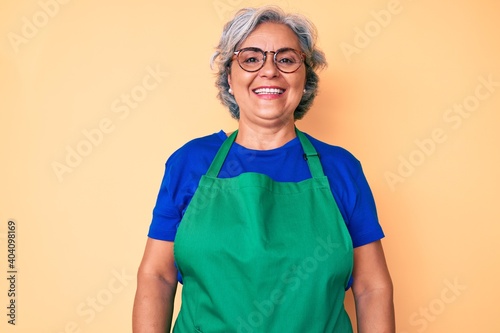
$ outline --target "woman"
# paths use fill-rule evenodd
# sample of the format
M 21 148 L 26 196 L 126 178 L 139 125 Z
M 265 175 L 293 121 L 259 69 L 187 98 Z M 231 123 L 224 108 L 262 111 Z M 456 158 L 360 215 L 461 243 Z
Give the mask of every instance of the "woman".
M 165 332 L 170 329 L 174 296 L 178 281 L 183 281 L 182 306 L 173 332 L 333 332 L 338 333 L 353 332 L 343 304 L 345 290 L 351 287 L 355 298 L 359 332 L 394 332 L 392 286 L 380 240 L 384 236 L 377 219 L 373 198 L 358 161 L 345 150 L 319 141 L 295 128 L 295 121 L 303 117 L 316 95 L 318 78 L 315 71 L 326 65 L 323 53 L 315 47 L 315 28 L 304 17 L 286 14 L 274 7 L 241 10 L 225 27 L 213 61 L 217 62 L 219 97 L 238 121 L 238 130 L 229 135 L 222 131 L 187 143 L 169 158 L 155 209 L 144 256 L 138 272 L 138 283 L 133 316 L 134 332 Z

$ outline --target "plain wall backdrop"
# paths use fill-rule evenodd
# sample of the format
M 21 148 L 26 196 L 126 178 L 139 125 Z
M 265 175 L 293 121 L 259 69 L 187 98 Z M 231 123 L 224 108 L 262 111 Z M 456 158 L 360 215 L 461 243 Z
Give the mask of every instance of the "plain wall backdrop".
M 500 332 L 498 317 L 500 238 L 499 214 L 500 160 L 500 42 L 500 2 L 492 0 L 468 1 L 391 0 L 315 1 L 282 0 L 273 2 L 247 0 L 139 1 L 6 0 L 0 6 L 0 276 L 8 276 L 7 221 L 16 221 L 16 326 L 7 324 L 10 281 L 0 278 L 0 331 L 7 332 L 73 333 L 78 332 L 131 332 L 131 314 L 137 274 L 155 201 L 167 157 L 188 140 L 221 130 L 232 131 L 238 126 L 218 100 L 209 61 L 225 23 L 238 8 L 271 3 L 308 16 L 318 27 L 319 45 L 325 52 L 330 66 L 320 73 L 320 94 L 308 115 L 296 126 L 322 140 L 348 149 L 361 161 L 377 202 L 379 216 L 387 237 L 383 241 L 395 288 L 397 333 Z M 354 313 L 350 291 L 346 301 L 350 314 Z

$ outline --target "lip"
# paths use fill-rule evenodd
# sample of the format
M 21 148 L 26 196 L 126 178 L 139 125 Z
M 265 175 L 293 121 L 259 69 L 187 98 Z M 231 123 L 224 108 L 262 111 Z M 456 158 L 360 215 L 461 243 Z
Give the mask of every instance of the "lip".
M 283 96 L 286 91 L 286 89 L 278 86 L 260 86 L 251 90 L 257 97 L 268 99 L 274 99 Z M 262 90 L 260 89 L 277 89 L 283 91 L 280 93 L 257 93 L 258 90 Z

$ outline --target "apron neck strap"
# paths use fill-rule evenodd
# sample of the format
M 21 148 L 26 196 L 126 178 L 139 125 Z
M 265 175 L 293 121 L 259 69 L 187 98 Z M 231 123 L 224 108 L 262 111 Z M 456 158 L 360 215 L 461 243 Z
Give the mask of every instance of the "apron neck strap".
M 310 141 L 302 132 L 295 128 L 296 134 L 300 141 L 304 152 L 303 158 L 307 161 L 310 171 L 312 178 L 319 178 L 324 176 L 323 169 L 320 160 L 320 156 Z M 222 145 L 218 151 L 207 172 L 206 176 L 215 178 L 217 177 L 228 154 L 231 147 L 237 136 L 238 130 L 236 130 L 224 141 Z
M 238 130 L 236 130 L 225 140 L 222 145 L 219 149 L 206 174 L 207 177 L 217 178 L 218 175 L 226 158 L 233 143 L 234 142 L 238 132 Z
M 312 178 L 318 178 L 325 176 L 323 170 L 320 160 L 320 156 L 308 138 L 302 132 L 295 128 L 296 133 L 301 143 L 304 153 L 303 157 L 307 161 L 310 171 Z

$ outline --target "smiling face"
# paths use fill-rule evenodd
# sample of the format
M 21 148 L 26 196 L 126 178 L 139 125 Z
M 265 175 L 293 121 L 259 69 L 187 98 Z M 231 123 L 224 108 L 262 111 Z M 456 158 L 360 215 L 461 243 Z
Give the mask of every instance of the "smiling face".
M 263 67 L 255 72 L 247 72 L 240 67 L 235 55 L 232 62 L 230 74 L 228 76 L 228 81 L 240 110 L 240 124 L 244 123 L 248 125 L 252 124 L 265 127 L 274 126 L 294 125 L 294 112 L 302 97 L 306 79 L 306 70 L 303 64 L 295 73 L 286 73 L 280 72 L 273 62 L 273 53 L 267 53 L 267 58 Z M 253 47 L 266 51 L 276 51 L 283 48 L 292 48 L 301 51 L 299 40 L 293 31 L 286 25 L 274 23 L 262 23 L 238 47 L 238 49 Z

